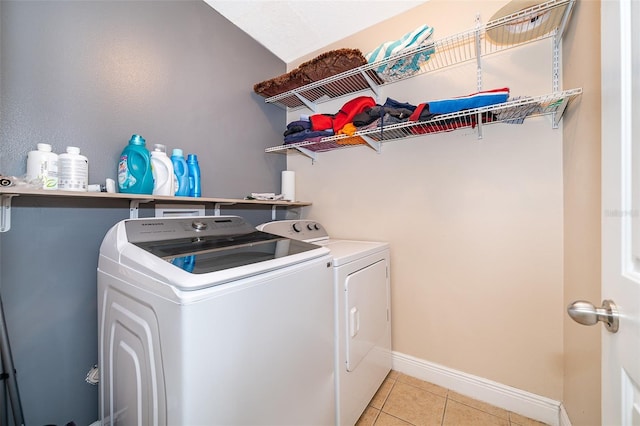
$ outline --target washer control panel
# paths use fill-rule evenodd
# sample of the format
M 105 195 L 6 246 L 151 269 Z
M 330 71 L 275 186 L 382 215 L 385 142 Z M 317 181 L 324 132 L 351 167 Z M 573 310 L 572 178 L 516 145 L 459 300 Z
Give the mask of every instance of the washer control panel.
M 212 237 L 219 237 L 248 234 L 255 232 L 255 228 L 241 217 L 233 216 L 202 216 L 196 217 L 154 218 L 126 220 L 125 225 L 128 242 L 135 243 L 158 241 L 165 241 L 182 239 Z
M 292 239 L 306 241 L 315 241 L 328 239 L 329 237 L 325 229 L 320 223 L 310 220 L 282 220 L 280 221 L 268 222 L 257 227 L 258 230 L 269 233 L 286 237 Z

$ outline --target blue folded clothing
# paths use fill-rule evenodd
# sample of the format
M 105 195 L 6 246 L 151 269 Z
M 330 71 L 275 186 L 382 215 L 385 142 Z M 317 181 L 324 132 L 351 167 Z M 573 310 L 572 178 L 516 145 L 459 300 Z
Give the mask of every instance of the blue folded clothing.
M 400 102 L 388 97 L 387 98 L 383 106 L 385 107 L 394 108 L 399 108 L 397 109 L 404 108 L 413 111 L 417 108 L 414 104 Z
M 440 100 L 432 101 L 428 102 L 430 114 L 443 114 L 455 112 L 463 110 L 477 108 L 496 104 L 506 102 L 509 96 L 509 88 L 502 88 L 488 91 L 483 91 L 466 96 Z
M 315 131 L 309 130 L 306 130 L 299 132 L 285 136 L 284 141 L 285 144 L 301 142 L 312 138 L 323 137 L 329 137 L 334 135 L 334 131 L 332 130 Z

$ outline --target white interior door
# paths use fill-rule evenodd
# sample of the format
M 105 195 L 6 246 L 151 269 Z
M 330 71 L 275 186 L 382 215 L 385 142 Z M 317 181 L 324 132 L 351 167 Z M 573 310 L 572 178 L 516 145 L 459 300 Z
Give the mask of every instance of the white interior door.
M 640 2 L 636 0 L 602 0 L 602 157 L 602 201 L 603 205 L 602 234 L 602 297 L 616 302 L 619 314 L 619 329 L 617 333 L 607 332 L 603 327 L 602 354 L 602 425 L 640 425 L 640 89 Z

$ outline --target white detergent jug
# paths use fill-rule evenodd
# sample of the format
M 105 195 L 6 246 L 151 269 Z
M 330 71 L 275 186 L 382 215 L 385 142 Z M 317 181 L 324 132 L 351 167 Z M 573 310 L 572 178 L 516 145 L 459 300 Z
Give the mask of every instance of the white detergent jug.
M 35 185 L 40 189 L 52 190 L 58 188 L 58 155 L 52 152 L 51 144 L 37 143 L 37 150 L 29 152 L 27 158 L 27 167 L 26 178 L 27 182 Z
M 155 144 L 152 152 L 151 153 L 151 165 L 154 182 L 153 195 L 162 195 L 171 196 L 175 195 L 174 171 L 172 161 L 166 154 L 166 149 L 165 145 L 159 144 Z
M 58 164 L 58 189 L 72 191 L 81 191 L 83 192 L 88 190 L 88 160 L 86 156 L 80 154 L 80 150 L 78 147 L 68 146 L 65 153 L 59 155 Z

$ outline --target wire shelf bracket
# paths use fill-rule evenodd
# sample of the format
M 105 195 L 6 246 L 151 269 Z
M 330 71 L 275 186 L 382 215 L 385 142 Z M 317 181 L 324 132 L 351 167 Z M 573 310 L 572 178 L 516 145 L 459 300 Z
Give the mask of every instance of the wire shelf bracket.
M 377 141 L 366 135 L 362 135 L 361 138 L 365 141 L 367 145 L 373 149 L 379 154 L 381 153 L 382 143 Z
M 369 86 L 369 87 L 374 94 L 377 99 L 380 100 L 380 90 L 379 85 L 375 83 L 367 73 L 362 70 L 361 69 L 360 73 L 362 76 L 367 82 Z
M 304 155 L 308 157 L 312 160 L 312 164 L 314 164 L 317 160 L 317 153 L 309 149 L 299 146 L 301 147 L 295 147 L 296 151 L 297 150 Z
M 568 98 L 563 98 L 554 112 L 552 113 L 553 127 L 555 129 L 559 127 L 559 123 L 568 104 L 570 99 Z
M 317 104 L 313 102 L 310 101 L 296 91 L 294 91 L 296 90 L 292 91 L 292 94 L 300 100 L 307 108 L 313 112 L 317 112 Z

